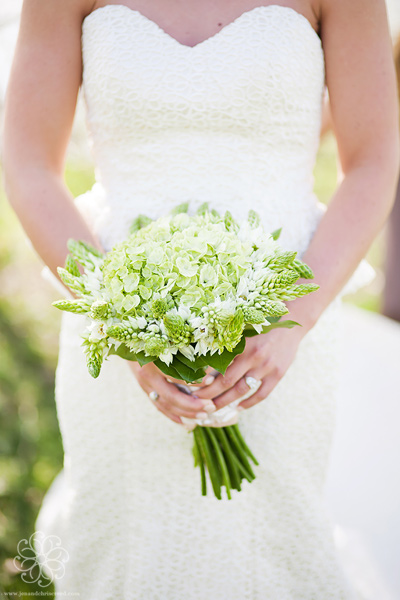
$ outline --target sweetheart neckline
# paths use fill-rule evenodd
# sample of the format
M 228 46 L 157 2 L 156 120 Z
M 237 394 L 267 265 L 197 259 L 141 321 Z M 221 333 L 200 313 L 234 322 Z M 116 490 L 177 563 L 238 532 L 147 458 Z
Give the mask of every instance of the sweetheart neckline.
M 82 29 L 84 24 L 90 17 L 107 9 L 121 9 L 130 12 L 132 15 L 142 19 L 150 24 L 161 34 L 181 48 L 193 51 L 198 48 L 212 42 L 222 36 L 227 29 L 228 31 L 247 17 L 252 16 L 256 11 L 261 10 L 280 9 L 288 11 L 301 22 L 304 24 L 318 42 L 322 50 L 322 44 L 321 39 L 317 32 L 306 17 L 296 10 L 288 6 L 273 4 L 257 6 L 253 8 L 243 12 L 237 17 L 214 34 L 192 46 L 182 43 L 167 32 L 153 20 L 149 18 L 139 11 L 124 4 L 108 4 L 97 8 L 84 17 L 82 21 Z

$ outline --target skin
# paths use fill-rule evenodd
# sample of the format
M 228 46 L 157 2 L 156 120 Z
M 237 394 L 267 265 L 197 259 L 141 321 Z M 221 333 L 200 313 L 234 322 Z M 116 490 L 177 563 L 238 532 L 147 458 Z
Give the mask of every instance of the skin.
M 302 324 L 301 328 L 274 331 L 248 340 L 244 351 L 227 370 L 225 377 L 219 376 L 209 386 L 205 385 L 193 395 L 183 394 L 151 364 L 141 368 L 136 363 L 128 363 L 145 392 L 156 391 L 160 396 L 155 406 L 174 422 L 181 423 L 180 416 L 194 417 L 203 410 L 216 410 L 249 390 L 243 378 L 247 374 L 263 381 L 261 388 L 241 405 L 245 409 L 265 399 L 284 375 L 293 361 L 301 341 L 349 278 L 386 220 L 393 204 L 399 163 L 398 123 L 396 85 L 384 0 L 315 0 L 311 2 L 273 2 L 292 8 L 305 16 L 320 35 L 324 50 L 333 128 L 338 142 L 343 178 L 303 258 L 313 269 L 320 289 L 315 293 L 290 303 L 290 318 Z M 66 149 L 71 130 L 82 73 L 80 37 L 83 18 L 93 10 L 107 4 L 85 0 L 25 0 L 22 12 L 20 31 L 7 94 L 5 110 L 3 163 L 7 196 L 38 253 L 56 275 L 56 266 L 65 263 L 67 238 L 84 239 L 100 248 L 99 242 L 88 229 L 72 202 L 72 198 L 63 181 Z M 241 14 L 261 4 L 227 0 L 199 3 L 194 0 L 153 0 L 126 4 L 151 19 L 182 44 L 192 46 L 214 35 Z

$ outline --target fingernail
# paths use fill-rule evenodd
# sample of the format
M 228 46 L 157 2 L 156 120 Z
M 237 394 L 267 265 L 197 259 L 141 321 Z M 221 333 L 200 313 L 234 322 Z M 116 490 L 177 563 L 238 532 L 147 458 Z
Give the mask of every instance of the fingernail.
M 204 404 L 203 408 L 207 413 L 211 413 L 215 411 L 216 409 L 215 405 L 212 402 Z
M 191 386 L 188 388 L 192 391 L 197 391 L 201 388 L 198 386 Z
M 238 412 L 244 411 L 245 409 L 244 407 L 240 406 L 238 406 L 237 409 Z
M 208 417 L 206 416 L 208 416 L 206 412 L 200 412 L 196 414 L 196 418 L 200 420 L 202 420 L 206 418 Z
M 215 378 L 214 376 L 208 375 L 204 380 L 204 385 L 209 386 L 207 385 L 211 385 L 214 382 Z

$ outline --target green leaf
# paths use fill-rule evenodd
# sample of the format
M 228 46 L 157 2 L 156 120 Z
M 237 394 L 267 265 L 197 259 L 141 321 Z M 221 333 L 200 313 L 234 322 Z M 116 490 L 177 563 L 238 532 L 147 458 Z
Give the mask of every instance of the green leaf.
M 274 329 L 281 328 L 292 328 L 296 326 L 300 326 L 302 325 L 294 321 L 288 320 L 276 322 L 264 327 L 263 328 L 261 333 L 265 334 Z M 244 331 L 244 337 L 253 337 L 258 335 L 257 331 L 248 329 Z
M 208 366 L 208 363 L 204 356 L 196 356 L 194 361 L 192 361 L 180 352 L 178 351 L 177 355 L 176 353 L 176 358 L 194 371 L 196 371 L 200 369 L 201 368 Z
M 151 356 L 146 356 L 144 352 L 135 353 L 128 348 L 125 344 L 120 344 L 117 349 L 113 346 L 111 346 L 108 352 L 108 355 L 115 355 L 119 356 L 124 359 L 138 362 L 142 366 L 151 362 L 155 361 L 157 357 Z
M 153 361 L 155 362 L 154 363 L 166 376 L 174 378 L 179 380 L 182 379 L 182 378 L 177 370 L 173 365 L 172 363 L 169 365 L 158 359 L 157 359 Z
M 201 380 L 205 375 L 205 371 L 203 367 L 199 370 L 195 371 L 190 367 L 189 367 L 182 362 L 175 356 L 174 357 L 171 366 L 179 373 L 180 377 L 177 379 L 182 379 L 188 383 L 189 383 Z
M 282 229 L 283 228 L 280 228 L 274 231 L 270 234 L 275 241 L 279 239 Z
M 204 358 L 207 362 L 207 364 L 216 370 L 223 375 L 224 375 L 228 367 L 232 362 L 236 356 L 244 351 L 245 345 L 245 336 L 242 336 L 241 340 L 234 349 L 230 353 L 227 349 L 220 354 L 216 353 L 212 355 L 208 354 L 205 355 Z

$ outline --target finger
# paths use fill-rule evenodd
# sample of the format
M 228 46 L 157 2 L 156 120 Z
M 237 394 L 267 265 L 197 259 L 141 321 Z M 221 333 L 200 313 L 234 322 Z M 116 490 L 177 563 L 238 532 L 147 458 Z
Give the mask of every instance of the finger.
M 214 399 L 227 391 L 234 386 L 240 380 L 250 367 L 250 357 L 244 356 L 238 356 L 228 368 L 226 371 L 225 375 L 219 374 L 211 385 L 203 388 L 195 393 L 199 398 L 208 399 Z
M 171 383 L 179 384 L 184 385 L 189 388 L 195 390 L 199 389 L 202 387 L 209 385 L 214 382 L 215 378 L 218 373 L 212 367 L 208 366 L 205 371 L 205 375 L 201 381 L 197 383 L 188 383 L 182 380 L 170 377 L 166 377 L 166 380 Z
M 136 376 L 140 385 L 148 396 L 153 390 L 158 394 L 161 399 L 157 401 L 167 410 L 178 416 L 185 416 L 189 418 L 202 418 L 206 416 L 208 412 L 215 411 L 215 407 L 210 400 L 199 400 L 190 394 L 179 391 L 175 384 L 169 384 L 163 374 L 155 367 L 151 365 L 136 370 Z M 206 408 L 206 414 L 203 413 Z
M 180 392 L 174 384 L 169 384 L 166 380 L 162 380 L 158 383 L 160 392 L 158 392 L 169 405 L 172 408 L 179 410 L 183 416 L 187 416 L 190 418 L 194 418 L 196 414 L 202 412 L 209 402 L 199 399 L 192 395 Z
M 156 402 L 153 402 L 153 405 L 161 412 L 171 420 L 181 425 L 183 425 L 183 424 L 181 420 L 178 416 L 171 412 L 162 405 L 158 399 Z
M 214 403 L 217 408 L 217 410 L 244 396 L 250 392 L 251 388 L 246 382 L 246 377 L 250 374 L 248 372 L 231 388 L 216 398 L 214 398 Z M 259 380 L 253 373 L 251 376 Z
M 239 402 L 238 408 L 241 407 L 247 409 L 255 405 L 266 398 L 276 386 L 280 379 L 275 375 L 271 375 L 265 378 L 261 387 L 251 396 L 247 399 L 240 403 Z

